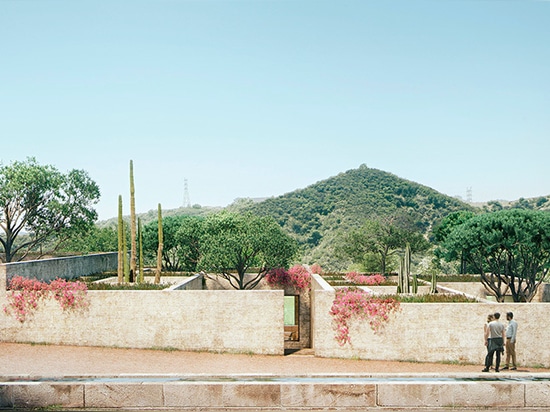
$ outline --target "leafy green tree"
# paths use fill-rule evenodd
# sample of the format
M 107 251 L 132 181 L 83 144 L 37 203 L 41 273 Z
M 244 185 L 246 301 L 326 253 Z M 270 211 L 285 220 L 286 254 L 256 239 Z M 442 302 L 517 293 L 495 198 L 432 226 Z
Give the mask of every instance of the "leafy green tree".
M 196 270 L 201 257 L 201 239 L 204 233 L 204 218 L 199 216 L 182 216 L 179 222 L 179 227 L 175 235 L 175 241 L 178 246 L 178 255 L 183 270 L 191 272 Z
M 99 227 L 94 225 L 88 232 L 80 236 L 73 236 L 65 242 L 59 250 L 66 252 L 81 253 L 110 252 L 117 251 L 118 244 L 117 237 L 118 235 L 116 226 L 112 226 Z
M 538 287 L 547 274 L 550 267 L 550 214 L 546 212 L 518 209 L 509 209 L 475 216 L 454 228 L 441 245 L 445 257 L 449 260 L 455 259 L 461 255 L 474 267 L 481 276 L 482 282 L 486 289 L 496 297 L 497 301 L 502 302 L 509 289 L 515 302 L 530 302 L 535 295 Z
M 198 241 L 195 237 L 200 236 L 200 223 L 204 218 L 193 216 L 178 215 L 162 217 L 163 240 L 162 265 L 166 271 L 177 271 L 186 270 L 191 271 L 195 270 L 198 258 L 192 251 L 196 251 L 198 247 Z M 143 239 L 145 252 L 150 261 L 155 258 L 158 248 L 158 221 L 153 221 L 145 226 L 143 232 Z
M 251 214 L 221 213 L 207 217 L 204 223 L 204 232 L 201 242 L 201 258 L 199 264 L 200 269 L 214 273 L 228 281 L 233 288 L 242 290 L 247 289 L 253 289 L 271 269 L 288 266 L 295 255 L 297 248 L 295 241 L 283 231 L 272 217 L 261 217 Z M 255 269 L 253 276 L 247 277 L 246 273 Z
M 457 211 L 459 212 L 454 212 L 448 215 L 440 222 L 435 226 L 432 232 L 433 238 L 436 244 L 440 244 L 444 242 L 449 235 L 453 230 L 455 228 L 475 216 L 474 212 L 468 211 Z M 469 270 L 463 251 L 458 257 L 460 264 L 459 274 L 466 274 Z M 442 257 L 438 249 L 436 249 L 435 253 L 438 258 Z
M 69 238 L 85 233 L 92 228 L 98 213 L 91 207 L 99 201 L 100 193 L 99 188 L 85 171 L 73 169 L 66 174 L 60 173 L 54 166 L 38 164 L 34 158 L 29 158 L 25 161 L 16 161 L 9 165 L 0 165 L 0 225 L 2 233 L 0 237 L 1 252 L 6 263 L 15 260 L 22 260 L 31 250 L 35 250 L 48 242 L 55 251 Z
M 378 257 L 379 269 L 383 274 L 387 273 L 387 266 L 389 258 L 393 255 L 405 249 L 408 242 L 412 251 L 417 252 L 425 251 L 429 246 L 429 244 L 420 231 L 400 216 L 392 216 L 383 218 L 366 220 L 364 224 L 359 228 L 344 234 L 339 245 L 339 253 L 350 257 L 354 263 L 363 264 L 371 257 L 373 253 Z

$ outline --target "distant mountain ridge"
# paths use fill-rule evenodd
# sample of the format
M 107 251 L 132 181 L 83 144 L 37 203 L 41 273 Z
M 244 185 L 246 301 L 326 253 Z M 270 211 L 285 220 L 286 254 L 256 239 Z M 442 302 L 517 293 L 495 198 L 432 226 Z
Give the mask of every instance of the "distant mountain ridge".
M 359 226 L 368 218 L 395 214 L 404 212 L 412 216 L 418 226 L 426 232 L 438 221 L 450 213 L 459 210 L 475 210 L 474 207 L 456 198 L 448 196 L 428 187 L 396 176 L 387 172 L 361 165 L 358 169 L 352 169 L 298 190 L 258 203 L 250 203 L 243 208 L 258 214 L 273 216 L 281 226 L 296 238 L 301 245 L 306 263 L 333 264 L 333 259 L 327 259 L 332 254 L 332 246 L 339 233 Z
M 520 198 L 516 201 L 492 201 L 482 204 L 468 204 L 458 198 L 445 195 L 424 185 L 401 178 L 391 173 L 361 165 L 358 169 L 352 169 L 308 186 L 276 197 L 262 199 L 240 198 L 225 208 L 230 211 L 250 211 L 257 214 L 273 216 L 285 230 L 299 241 L 302 253 L 301 259 L 302 263 L 318 263 L 328 268 L 340 269 L 338 260 L 334 256 L 334 244 L 341 233 L 360 226 L 366 219 L 405 212 L 414 219 L 418 227 L 428 234 L 434 224 L 450 213 L 461 210 L 479 211 L 513 207 L 543 210 L 550 210 L 550 195 L 529 199 Z M 224 208 L 195 205 L 191 208 L 183 208 L 163 210 L 163 217 L 177 215 L 194 215 L 203 216 L 223 210 Z M 158 211 L 152 210 L 140 215 L 144 225 L 151 221 L 156 221 Z M 116 217 L 107 221 L 99 222 L 98 226 L 116 225 Z

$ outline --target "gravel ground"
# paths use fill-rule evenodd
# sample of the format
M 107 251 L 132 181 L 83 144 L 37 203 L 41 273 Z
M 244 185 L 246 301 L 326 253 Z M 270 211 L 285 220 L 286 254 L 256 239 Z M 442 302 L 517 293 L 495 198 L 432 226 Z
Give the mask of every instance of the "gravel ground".
M 0 376 L 20 376 L 25 375 L 46 377 L 114 375 L 125 374 L 200 374 L 217 375 L 240 374 L 274 374 L 284 376 L 296 376 L 310 374 L 348 374 L 393 373 L 414 374 L 418 373 L 443 374 L 481 373 L 482 365 L 464 365 L 433 363 L 423 363 L 388 361 L 376 361 L 324 358 L 315 357 L 303 350 L 287 356 L 231 354 L 219 354 L 203 352 L 193 352 L 72 346 L 42 345 L 11 343 L 0 343 Z M 519 368 L 518 371 L 506 371 L 515 374 L 550 372 L 550 369 Z

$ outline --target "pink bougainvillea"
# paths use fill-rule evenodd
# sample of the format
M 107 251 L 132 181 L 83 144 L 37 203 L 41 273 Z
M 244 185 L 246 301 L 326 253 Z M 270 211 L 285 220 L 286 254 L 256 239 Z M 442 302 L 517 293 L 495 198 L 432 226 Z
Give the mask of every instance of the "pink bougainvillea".
M 87 287 L 85 283 L 81 282 L 70 282 L 60 279 L 53 280 L 50 284 L 33 279 L 29 279 L 19 276 L 15 276 L 10 281 L 8 287 L 10 291 L 7 296 L 8 302 L 4 308 L 4 312 L 9 315 L 12 315 L 21 323 L 25 322 L 33 313 L 37 308 L 40 301 L 52 295 L 60 304 L 63 310 L 82 308 L 87 307 L 89 303 L 87 299 Z
M 323 270 L 319 264 L 312 264 L 310 268 L 310 272 L 313 274 L 322 274 L 323 272 Z
M 352 319 L 366 320 L 369 324 L 374 333 L 379 333 L 389 319 L 390 314 L 399 310 L 399 302 L 391 298 L 377 298 L 362 290 L 354 288 L 343 288 L 336 291 L 336 298 L 333 303 L 330 313 L 333 317 L 333 327 L 336 333 L 335 338 L 341 346 L 351 342 L 351 338 L 349 332 L 349 324 Z
M 310 288 L 311 275 L 305 267 L 301 265 L 296 265 L 287 270 L 283 268 L 277 268 L 270 271 L 266 276 L 267 283 L 272 286 L 276 286 L 284 288 L 288 287 L 292 287 L 298 290 L 304 290 Z
M 345 277 L 347 280 L 357 285 L 365 285 L 374 286 L 379 285 L 386 280 L 384 276 L 380 274 L 368 275 L 363 275 L 357 272 L 350 272 L 345 275 Z

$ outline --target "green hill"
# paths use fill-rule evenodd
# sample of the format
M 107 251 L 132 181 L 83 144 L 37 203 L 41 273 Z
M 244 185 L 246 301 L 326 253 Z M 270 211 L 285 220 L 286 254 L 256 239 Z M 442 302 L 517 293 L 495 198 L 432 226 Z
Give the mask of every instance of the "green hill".
M 411 216 L 415 222 L 424 232 L 428 233 L 433 224 L 451 212 L 462 210 L 476 210 L 470 205 L 455 198 L 444 195 L 426 186 L 400 178 L 390 173 L 362 165 L 357 169 L 353 169 L 309 186 L 275 198 L 270 198 L 258 203 L 240 201 L 239 210 L 249 210 L 262 215 L 271 215 L 290 233 L 297 239 L 302 247 L 304 263 L 318 263 L 330 270 L 343 269 L 344 262 L 340 262 L 334 256 L 333 247 L 339 233 L 359 226 L 369 217 L 386 216 L 403 212 Z

